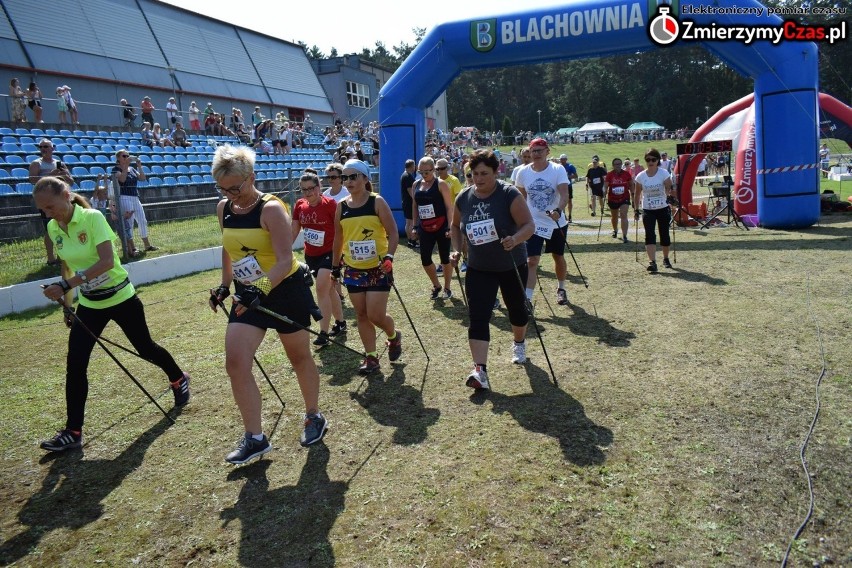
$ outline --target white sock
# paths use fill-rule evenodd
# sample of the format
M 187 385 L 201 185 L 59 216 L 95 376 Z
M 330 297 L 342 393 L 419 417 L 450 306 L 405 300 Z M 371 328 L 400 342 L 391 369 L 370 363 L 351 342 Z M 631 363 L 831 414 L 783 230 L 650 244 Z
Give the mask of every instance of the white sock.
M 565 280 L 559 280 L 558 283 L 558 288 L 561 289 L 565 290 Z
M 530 288 L 526 288 L 526 293 L 527 299 L 531 300 L 533 299 L 534 289 Z
M 251 438 L 257 441 L 262 441 L 264 437 L 263 433 L 259 433 L 261 434 L 251 435 Z

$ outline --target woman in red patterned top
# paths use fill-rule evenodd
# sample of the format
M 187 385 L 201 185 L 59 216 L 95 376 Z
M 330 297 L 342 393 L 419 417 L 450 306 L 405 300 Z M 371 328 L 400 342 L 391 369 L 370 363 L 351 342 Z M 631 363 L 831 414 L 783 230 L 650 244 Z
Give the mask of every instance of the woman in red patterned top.
M 604 186 L 611 215 L 612 233 L 612 238 L 618 238 L 618 218 L 621 218 L 622 239 L 624 243 L 628 243 L 628 219 L 627 214 L 634 192 L 634 182 L 630 173 L 622 168 L 622 160 L 616 157 L 612 162 L 613 169 L 605 175 Z
M 337 202 L 332 198 L 323 195 L 319 177 L 314 173 L 305 173 L 300 178 L 300 186 L 303 196 L 295 203 L 292 224 L 294 242 L 299 232 L 303 230 L 305 260 L 317 280 L 317 302 L 323 317 L 320 323 L 320 334 L 313 344 L 320 347 L 330 344 L 327 337 L 337 335 L 346 331 L 346 323 L 343 316 L 341 298 L 334 289 L 331 275 L 332 263 L 332 249 L 335 233 L 335 217 Z M 334 326 L 329 330 L 332 314 L 336 320 Z

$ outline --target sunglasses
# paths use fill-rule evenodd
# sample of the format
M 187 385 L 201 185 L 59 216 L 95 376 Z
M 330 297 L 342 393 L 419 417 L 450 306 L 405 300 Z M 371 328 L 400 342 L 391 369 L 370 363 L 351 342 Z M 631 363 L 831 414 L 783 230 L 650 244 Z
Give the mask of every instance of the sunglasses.
M 214 189 L 219 192 L 231 195 L 238 195 L 241 191 L 244 185 L 248 178 L 245 178 L 243 182 L 241 183 L 239 187 L 235 188 L 224 188 L 218 185 L 218 182 L 214 187 Z
M 354 174 L 343 174 L 340 176 L 343 181 L 356 181 L 359 177 L 359 176 L 363 174 L 356 173 Z
M 314 186 L 306 187 L 302 187 L 300 188 L 303 193 L 305 193 L 313 191 L 319 187 L 316 185 L 312 185 Z
M 328 175 L 327 174 L 326 179 L 333 180 L 339 179 L 342 177 L 338 175 Z
M 659 159 L 654 157 L 650 158 L 645 158 L 646 163 L 647 162 L 654 163 L 659 161 Z
M 129 155 L 127 154 L 122 154 L 118 156 L 121 158 L 129 158 Z
M 444 171 L 448 169 L 447 167 L 437 167 L 435 168 L 439 171 Z
M 417 170 L 422 174 L 430 174 L 434 172 L 434 169 L 431 169 L 427 170 Z
M 46 145 L 39 145 L 38 147 L 41 149 L 48 149 L 52 148 L 52 146 Z

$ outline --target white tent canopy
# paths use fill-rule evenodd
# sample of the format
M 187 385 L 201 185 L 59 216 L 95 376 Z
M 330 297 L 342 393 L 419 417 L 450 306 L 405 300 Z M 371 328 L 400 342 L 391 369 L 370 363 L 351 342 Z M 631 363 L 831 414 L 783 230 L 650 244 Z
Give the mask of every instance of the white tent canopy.
M 616 133 L 620 130 L 619 127 L 607 122 L 596 122 L 592 123 L 586 123 L 573 134 L 586 134 L 593 135 L 597 134 Z

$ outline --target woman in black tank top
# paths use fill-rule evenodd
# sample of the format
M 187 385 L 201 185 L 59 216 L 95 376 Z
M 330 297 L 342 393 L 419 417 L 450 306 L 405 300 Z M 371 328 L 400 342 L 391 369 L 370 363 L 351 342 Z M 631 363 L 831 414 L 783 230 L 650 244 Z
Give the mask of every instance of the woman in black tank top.
M 449 185 L 435 175 L 435 161 L 430 157 L 425 157 L 420 160 L 418 167 L 422 179 L 414 184 L 413 191 L 414 200 L 413 207 L 413 219 L 414 227 L 409 237 L 419 239 L 420 245 L 421 264 L 432 284 L 431 299 L 438 299 L 442 293 L 436 268 L 432 260 L 432 251 L 437 243 L 444 280 L 443 292 L 446 299 L 453 297 L 450 287 L 452 279 L 452 272 L 449 259 L 451 241 L 449 228 L 452 221 L 453 205 Z

